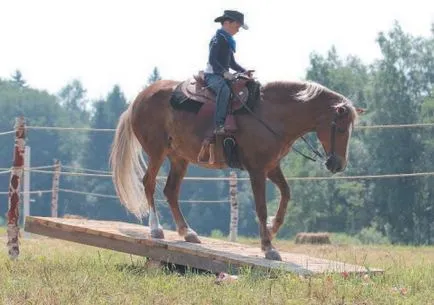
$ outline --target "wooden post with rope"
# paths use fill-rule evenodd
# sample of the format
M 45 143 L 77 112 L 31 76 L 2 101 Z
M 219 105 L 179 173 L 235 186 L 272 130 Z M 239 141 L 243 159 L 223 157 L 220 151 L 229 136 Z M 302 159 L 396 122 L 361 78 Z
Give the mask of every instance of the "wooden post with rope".
M 19 254 L 19 227 L 18 223 L 19 217 L 19 210 L 20 198 L 19 189 L 24 167 L 25 141 L 25 121 L 23 116 L 16 118 L 14 129 L 15 127 L 15 139 L 13 155 L 13 165 L 11 171 L 8 200 L 8 211 L 7 215 L 8 221 L 7 236 L 8 234 L 8 242 L 7 242 L 9 257 L 13 259 L 17 258 Z
M 59 185 L 61 166 L 61 164 L 59 160 L 55 160 L 53 178 L 52 186 L 51 215 L 53 217 L 58 217 L 58 201 Z
M 235 171 L 231 171 L 230 175 L 230 179 L 229 183 L 230 187 L 229 193 L 231 209 L 230 224 L 230 236 L 229 238 L 231 242 L 235 242 L 237 238 L 238 224 L 238 211 L 237 190 L 237 175 Z

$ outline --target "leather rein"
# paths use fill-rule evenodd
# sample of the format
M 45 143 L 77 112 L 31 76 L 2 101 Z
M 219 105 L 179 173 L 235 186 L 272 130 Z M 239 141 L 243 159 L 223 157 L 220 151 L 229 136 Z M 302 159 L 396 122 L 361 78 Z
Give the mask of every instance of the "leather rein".
M 278 138 L 282 137 L 251 110 L 249 106 L 245 103 L 235 94 L 233 94 L 252 116 Z M 331 150 L 329 156 L 335 155 L 335 148 L 336 144 L 335 142 L 337 129 L 337 120 L 340 114 L 336 113 L 331 124 Z M 308 146 L 311 151 L 319 158 L 324 161 L 326 159 L 322 153 L 315 148 L 313 146 L 303 135 L 301 138 Z M 316 159 L 305 154 L 299 150 L 292 146 L 292 150 L 293 150 L 301 155 L 305 158 L 312 161 L 316 162 Z M 241 74 L 234 78 L 235 81 L 237 78 L 252 79 L 245 76 Z M 232 86 L 229 86 L 232 93 Z

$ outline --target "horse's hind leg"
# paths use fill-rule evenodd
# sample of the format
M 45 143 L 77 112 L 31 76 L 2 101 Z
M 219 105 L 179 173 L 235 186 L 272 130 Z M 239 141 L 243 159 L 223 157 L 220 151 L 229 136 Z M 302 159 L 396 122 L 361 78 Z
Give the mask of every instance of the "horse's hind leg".
M 279 229 L 284 222 L 284 218 L 290 198 L 290 189 L 286 180 L 279 165 L 270 171 L 269 171 L 267 175 L 270 180 L 279 188 L 281 196 L 279 207 L 275 217 L 273 217 L 267 227 L 269 231 L 272 238 L 276 235 Z
M 178 158 L 173 156 L 169 156 L 170 164 L 170 170 L 164 191 L 164 193 L 169 203 L 174 220 L 176 224 L 179 235 L 184 237 L 185 241 L 196 243 L 200 243 L 197 233 L 189 227 L 180 209 L 178 201 L 181 183 L 186 173 L 188 162 L 184 159 Z
M 164 235 L 162 227 L 159 222 L 158 216 L 156 211 L 154 199 L 154 195 L 156 186 L 156 179 L 159 169 L 162 164 L 164 159 L 164 155 L 162 153 L 159 157 L 150 156 L 149 158 L 148 167 L 145 175 L 143 179 L 143 183 L 147 200 L 149 205 L 149 226 L 151 230 L 151 237 L 156 238 L 163 239 Z

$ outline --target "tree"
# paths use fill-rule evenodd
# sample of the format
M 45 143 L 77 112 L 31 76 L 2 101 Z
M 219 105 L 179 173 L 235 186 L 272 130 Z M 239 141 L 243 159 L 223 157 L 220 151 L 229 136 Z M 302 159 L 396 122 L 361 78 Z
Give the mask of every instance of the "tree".
M 375 71 L 374 85 L 372 97 L 372 107 L 374 111 L 372 118 L 373 124 L 408 124 L 420 122 L 421 117 L 421 107 L 424 100 L 431 92 L 433 80 L 434 56 L 432 52 L 432 38 L 426 39 L 419 37 L 414 37 L 404 32 L 397 22 L 388 33 L 380 32 L 377 39 L 383 58 L 374 64 Z M 397 178 L 378 181 L 374 184 L 372 198 L 377 204 L 379 222 L 383 230 L 389 237 L 392 242 L 419 243 L 426 241 L 420 233 L 425 205 L 429 203 L 424 195 L 425 186 L 423 179 L 413 178 Z M 424 144 L 420 133 L 411 129 L 390 130 L 384 129 L 374 131 L 369 133 L 369 150 L 373 156 L 371 169 L 372 173 L 409 173 L 416 172 L 423 168 Z
M 106 109 L 107 117 L 107 128 L 116 128 L 118 120 L 121 114 L 126 110 L 127 106 L 126 98 L 119 85 L 115 85 L 112 90 L 107 97 Z
M 9 130 L 13 128 L 15 118 L 24 114 L 27 125 L 50 127 L 51 126 L 75 127 L 79 124 L 70 117 L 68 112 L 58 102 L 58 98 L 46 92 L 28 87 L 19 87 L 14 80 L 9 81 L 0 81 L 0 130 Z M 53 159 L 59 159 L 64 164 L 72 164 L 80 154 L 82 147 L 76 139 L 81 135 L 69 134 L 55 130 L 40 130 L 28 129 L 26 136 L 26 145 L 31 146 L 31 166 L 45 166 L 53 164 Z M 0 167 L 10 167 L 14 138 L 14 134 L 0 136 Z M 39 196 L 34 194 L 32 198 L 32 214 L 48 216 L 50 212 L 49 200 L 50 202 L 50 194 L 43 194 Z M 44 190 L 51 189 L 52 175 L 41 173 L 32 173 L 32 190 Z M 61 200 L 59 212 L 62 216 L 65 201 L 70 195 L 61 193 Z M 1 175 L 0 181 L 3 186 L 8 186 L 8 175 Z M 61 188 L 69 188 L 68 183 L 61 177 Z M 0 214 L 3 215 L 7 206 L 1 205 Z
M 26 86 L 26 81 L 23 79 L 21 71 L 17 69 L 13 75 L 11 76 L 13 83 L 17 85 L 17 86 L 21 88 Z
M 306 77 L 307 80 L 312 80 L 340 93 L 357 103 L 357 106 L 362 107 L 366 107 L 366 93 L 369 80 L 369 68 L 361 62 L 359 58 L 351 55 L 344 59 L 339 56 L 335 47 L 332 46 L 325 57 L 315 52 L 311 53 L 310 58 L 310 65 L 307 70 Z
M 148 78 L 148 80 L 146 86 L 148 86 L 153 83 L 157 81 L 162 79 L 158 68 L 156 67 L 155 66 L 152 72 Z
M 61 99 L 61 104 L 67 109 L 73 111 L 81 112 L 86 110 L 86 108 L 88 101 L 86 97 L 86 89 L 84 89 L 82 83 L 78 80 L 74 80 L 68 84 L 60 90 L 59 95 Z
M 116 84 L 108 94 L 106 100 L 99 100 L 94 105 L 94 113 L 91 119 L 91 127 L 95 129 L 114 129 L 121 114 L 127 107 L 126 99 L 120 87 Z M 113 132 L 94 132 L 90 134 L 86 152 L 86 157 L 84 160 L 85 167 L 87 168 L 105 171 L 109 171 L 109 157 L 113 136 Z M 96 218 L 126 220 L 135 220 L 127 215 L 127 212 L 117 199 L 100 199 L 90 196 L 84 206 L 80 206 L 80 210 L 88 213 L 88 215 Z M 85 186 L 88 192 L 113 195 L 115 192 L 111 179 L 99 177 L 93 178 L 84 178 L 86 182 Z

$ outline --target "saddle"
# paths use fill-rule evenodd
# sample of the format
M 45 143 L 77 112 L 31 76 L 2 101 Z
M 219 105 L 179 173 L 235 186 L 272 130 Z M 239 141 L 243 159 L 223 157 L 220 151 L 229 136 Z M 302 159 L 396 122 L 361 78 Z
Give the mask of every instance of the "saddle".
M 216 95 L 212 90 L 208 88 L 204 78 L 204 72 L 200 70 L 197 74 L 183 82 L 181 86 L 181 90 L 188 98 L 204 104 L 212 103 L 216 103 Z M 229 103 L 229 114 L 243 107 L 243 105 L 247 102 L 249 95 L 249 91 L 246 85 L 250 79 L 246 77 L 240 77 L 231 82 L 232 92 Z

